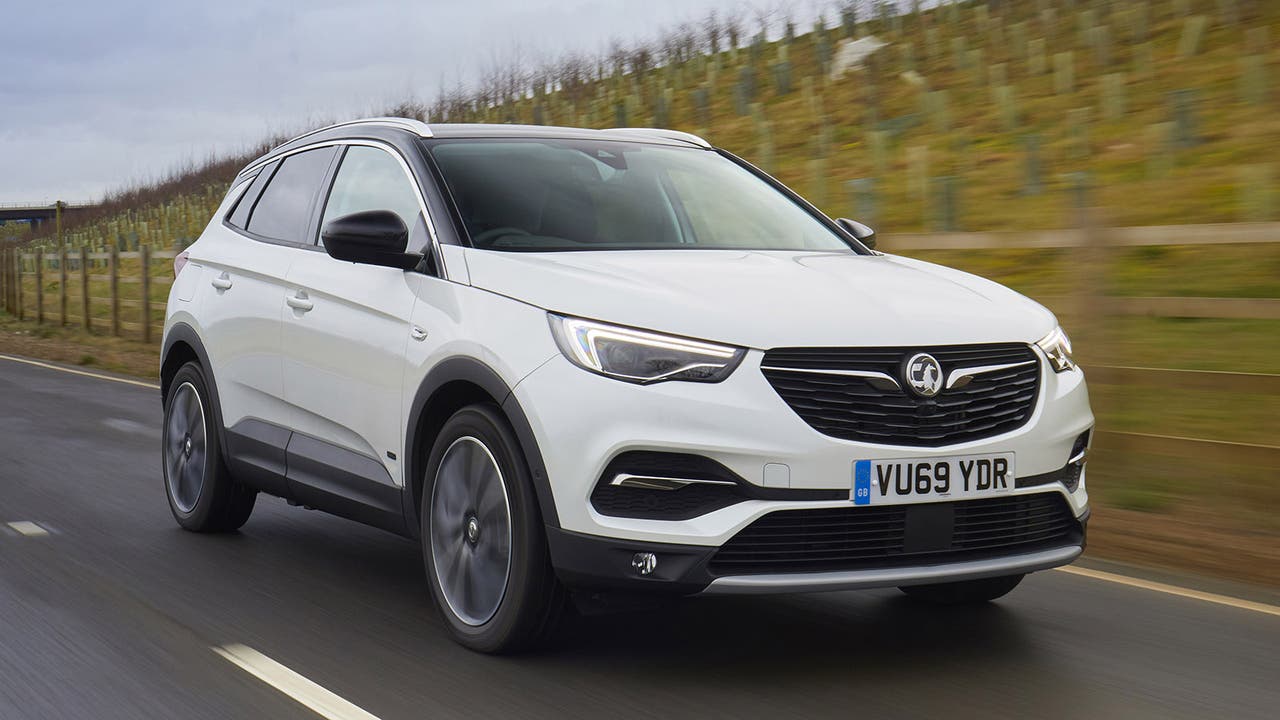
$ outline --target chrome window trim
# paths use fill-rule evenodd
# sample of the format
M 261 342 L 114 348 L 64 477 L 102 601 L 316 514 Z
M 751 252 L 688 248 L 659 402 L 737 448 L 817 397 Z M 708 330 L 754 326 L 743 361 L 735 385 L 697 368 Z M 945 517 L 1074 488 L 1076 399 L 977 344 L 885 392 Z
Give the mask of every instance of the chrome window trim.
M 441 279 L 459 282 L 450 276 L 435 224 L 429 212 L 422 190 L 422 185 L 403 155 L 394 145 L 385 141 L 359 138 L 344 138 L 317 142 L 301 146 L 282 153 L 259 159 L 241 171 L 240 175 L 246 175 L 270 162 L 281 161 L 293 155 L 312 150 L 328 147 L 364 146 L 378 148 L 388 152 L 396 159 L 415 193 L 426 224 L 432 250 L 437 261 Z M 221 220 L 225 226 L 256 241 L 269 242 L 231 225 L 224 216 Z M 304 248 L 319 248 L 316 242 L 302 244 L 287 242 L 274 243 Z M 331 184 L 326 189 L 325 204 L 332 189 Z M 336 171 L 342 170 L 340 162 Z M 322 213 L 322 208 L 316 208 Z

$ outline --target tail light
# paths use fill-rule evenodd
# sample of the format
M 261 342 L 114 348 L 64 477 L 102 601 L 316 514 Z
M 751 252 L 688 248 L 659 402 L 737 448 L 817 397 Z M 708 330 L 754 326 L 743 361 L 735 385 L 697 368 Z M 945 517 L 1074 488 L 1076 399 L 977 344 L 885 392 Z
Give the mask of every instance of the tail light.
M 175 280 L 186 265 L 187 265 L 189 257 L 189 251 L 183 251 L 174 256 L 173 266 Z

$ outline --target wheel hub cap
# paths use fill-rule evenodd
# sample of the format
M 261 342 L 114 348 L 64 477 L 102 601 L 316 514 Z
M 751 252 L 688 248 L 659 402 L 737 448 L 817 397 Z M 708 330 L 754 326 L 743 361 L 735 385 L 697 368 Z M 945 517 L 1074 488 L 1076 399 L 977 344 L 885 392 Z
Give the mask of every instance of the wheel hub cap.
M 173 397 L 166 410 L 163 445 L 164 467 L 167 490 L 174 505 L 181 513 L 190 513 L 197 503 L 202 492 L 207 471 L 206 464 L 206 442 L 205 417 L 201 400 L 194 386 L 189 382 L 183 382 L 173 393 Z
M 467 436 L 454 441 L 445 452 L 436 471 L 430 502 L 430 551 L 436 579 L 443 596 L 454 616 L 468 625 L 477 626 L 488 622 L 497 612 L 503 600 L 511 568 L 512 537 L 510 504 L 501 472 L 491 452 L 478 438 Z

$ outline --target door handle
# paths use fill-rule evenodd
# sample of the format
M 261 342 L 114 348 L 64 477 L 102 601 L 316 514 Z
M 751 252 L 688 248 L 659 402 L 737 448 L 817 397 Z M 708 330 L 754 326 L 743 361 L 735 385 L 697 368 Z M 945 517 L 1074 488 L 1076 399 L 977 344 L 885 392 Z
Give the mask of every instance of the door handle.
M 220 275 L 211 280 L 211 285 L 218 290 L 227 290 L 231 288 L 233 284 L 228 273 L 223 271 Z
M 289 307 L 302 312 L 310 311 L 314 306 L 312 302 L 305 291 L 298 291 L 295 295 L 287 298 L 286 302 Z
M 412 338 L 417 341 L 421 341 L 426 339 L 428 335 L 426 330 L 416 325 L 411 327 L 410 333 Z

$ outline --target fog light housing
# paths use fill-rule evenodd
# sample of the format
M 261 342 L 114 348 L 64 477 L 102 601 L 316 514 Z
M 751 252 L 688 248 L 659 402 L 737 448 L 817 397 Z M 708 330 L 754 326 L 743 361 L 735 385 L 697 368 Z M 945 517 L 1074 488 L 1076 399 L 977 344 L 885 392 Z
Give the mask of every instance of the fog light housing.
M 1078 436 L 1073 446 L 1062 480 L 1064 485 L 1069 492 L 1074 493 L 1078 488 L 1087 459 L 1091 429 Z
M 632 559 L 632 567 L 640 576 L 649 576 L 655 571 L 658 563 L 657 557 L 654 553 L 643 552 L 639 553 L 635 553 Z

